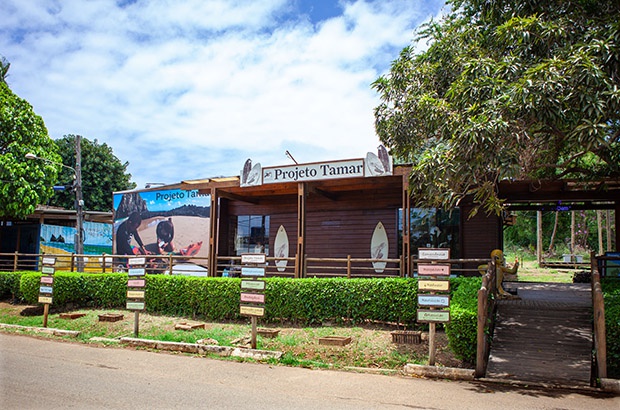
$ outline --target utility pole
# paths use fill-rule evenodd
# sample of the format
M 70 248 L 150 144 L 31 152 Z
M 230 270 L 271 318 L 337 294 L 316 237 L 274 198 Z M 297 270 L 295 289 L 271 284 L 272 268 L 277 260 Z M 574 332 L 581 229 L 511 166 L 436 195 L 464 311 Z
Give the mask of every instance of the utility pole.
M 81 135 L 75 135 L 75 152 L 76 156 L 75 177 L 75 192 L 76 198 L 75 202 L 76 214 L 76 226 L 75 251 L 77 255 L 84 255 L 83 207 L 84 203 L 82 195 L 81 159 Z M 84 270 L 83 257 L 78 256 L 78 261 L 77 272 L 83 272 Z

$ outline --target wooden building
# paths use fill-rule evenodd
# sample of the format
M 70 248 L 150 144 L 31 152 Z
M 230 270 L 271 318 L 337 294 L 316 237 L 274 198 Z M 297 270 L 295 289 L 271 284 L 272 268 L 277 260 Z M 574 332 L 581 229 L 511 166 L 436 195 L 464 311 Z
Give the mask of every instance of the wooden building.
M 488 259 L 491 251 L 503 247 L 503 229 L 506 222 L 505 216 L 487 215 L 482 211 L 471 217 L 472 204 L 464 200 L 459 209 L 448 211 L 411 208 L 412 201 L 408 192 L 410 166 L 389 166 L 389 171 L 370 176 L 369 172 L 353 175 L 346 174 L 327 178 L 304 178 L 308 165 L 320 170 L 322 166 L 338 166 L 338 161 L 332 163 L 299 164 L 255 170 L 249 163 L 239 177 L 215 178 L 182 182 L 180 188 L 211 195 L 211 231 L 209 237 L 210 271 L 219 276 L 228 262 L 226 258 L 257 249 L 266 253 L 268 257 L 288 257 L 290 263 L 278 271 L 284 276 L 304 277 L 324 274 L 313 262 L 319 258 L 324 266 L 354 260 L 354 277 L 387 275 L 412 276 L 418 247 L 450 247 L 452 259 Z M 615 209 L 616 227 L 619 219 L 620 185 L 619 181 L 602 181 L 594 186 L 567 181 L 520 181 L 500 183 L 499 196 L 507 199 L 508 209 L 547 209 L 560 206 L 562 210 L 573 209 Z M 373 253 L 373 235 L 379 224 L 384 229 L 387 239 L 386 254 L 380 256 L 388 261 L 377 268 L 376 259 L 379 255 Z M 282 244 L 277 243 L 278 232 L 286 230 L 288 251 L 286 255 L 278 254 Z M 247 183 L 254 172 L 271 179 L 268 183 Z M 461 267 L 475 272 L 476 263 Z M 273 177 L 280 171 L 280 180 Z M 618 244 L 618 231 L 614 235 Z M 283 178 L 287 171 L 289 178 Z

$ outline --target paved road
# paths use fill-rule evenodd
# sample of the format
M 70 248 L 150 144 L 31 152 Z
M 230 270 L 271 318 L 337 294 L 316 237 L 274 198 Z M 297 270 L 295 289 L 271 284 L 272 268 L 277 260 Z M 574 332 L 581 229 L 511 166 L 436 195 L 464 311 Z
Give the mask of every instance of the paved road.
M 502 387 L 501 385 L 416 379 L 403 376 L 389 376 L 336 371 L 316 370 L 235 362 L 111 347 L 106 348 L 0 333 L 0 408 L 5 409 L 209 409 L 409 409 L 576 409 L 619 410 L 620 397 L 565 391 Z

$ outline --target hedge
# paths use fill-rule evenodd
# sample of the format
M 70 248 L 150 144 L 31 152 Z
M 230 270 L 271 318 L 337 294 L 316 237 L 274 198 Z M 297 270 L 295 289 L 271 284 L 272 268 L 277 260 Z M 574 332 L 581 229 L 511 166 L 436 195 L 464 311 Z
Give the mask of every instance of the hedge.
M 261 319 L 266 322 L 286 321 L 303 325 L 318 325 L 327 321 L 341 322 L 346 319 L 354 323 L 362 323 L 366 320 L 395 323 L 411 328 L 416 327 L 417 293 L 417 280 L 408 278 L 360 279 L 328 278 L 287 279 L 283 278 L 266 278 L 266 296 L 265 316 Z M 146 308 L 149 313 L 177 316 L 196 317 L 214 321 L 239 320 L 240 278 L 206 278 L 160 275 L 146 275 Z M 54 306 L 70 305 L 74 307 L 125 308 L 128 275 L 121 273 L 95 274 L 89 273 L 57 272 L 54 276 Z M 480 285 L 480 278 L 452 278 L 451 323 L 446 327 L 451 347 L 457 356 L 470 361 L 476 352 L 476 293 Z M 0 273 L 0 294 L 16 292 L 15 281 L 19 281 L 19 295 L 26 303 L 37 304 L 41 273 L 23 272 L 9 279 L 3 278 L 8 273 Z
M 607 372 L 609 378 L 613 378 L 620 379 L 620 280 L 613 278 L 603 278 L 601 282 L 601 287 L 603 292 L 605 311 L 606 342 L 607 348 Z

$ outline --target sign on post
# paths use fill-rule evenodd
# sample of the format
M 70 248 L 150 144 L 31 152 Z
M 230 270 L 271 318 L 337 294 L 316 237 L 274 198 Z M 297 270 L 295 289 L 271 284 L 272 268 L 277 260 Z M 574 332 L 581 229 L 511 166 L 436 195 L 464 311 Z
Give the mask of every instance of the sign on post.
M 146 283 L 145 276 L 146 272 L 144 266 L 146 262 L 146 258 L 142 257 L 133 257 L 128 260 L 129 269 L 128 270 L 128 277 L 126 299 L 126 309 L 134 311 L 134 336 L 138 338 L 139 330 L 139 312 L 145 310 L 145 291 Z
M 265 316 L 265 283 L 264 279 L 266 270 L 266 254 L 262 253 L 255 253 L 253 254 L 241 254 L 241 261 L 244 266 L 241 267 L 241 273 L 240 314 L 251 317 L 252 326 L 251 347 L 256 349 L 257 322 L 257 318 Z
M 418 264 L 418 292 L 418 306 L 424 308 L 418 308 L 417 313 L 417 321 L 423 323 L 429 323 L 429 365 L 435 365 L 435 327 L 436 323 L 445 323 L 450 321 L 450 313 L 448 309 L 450 304 L 450 299 L 449 295 L 441 294 L 436 294 L 436 292 L 449 292 L 449 281 L 451 265 L 444 262 L 450 260 L 450 249 L 444 248 L 420 248 L 418 251 L 419 260 L 425 261 Z
M 47 327 L 49 312 L 49 305 L 51 305 L 53 301 L 53 287 L 55 268 L 56 258 L 47 256 L 42 258 L 42 267 L 41 269 L 42 275 L 40 279 L 40 284 L 38 302 L 44 304 L 44 308 L 43 327 Z

